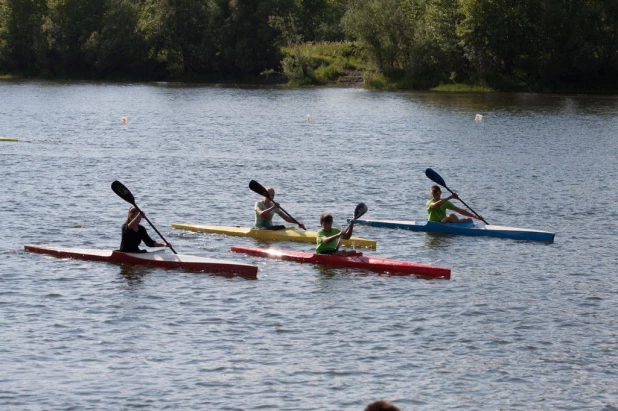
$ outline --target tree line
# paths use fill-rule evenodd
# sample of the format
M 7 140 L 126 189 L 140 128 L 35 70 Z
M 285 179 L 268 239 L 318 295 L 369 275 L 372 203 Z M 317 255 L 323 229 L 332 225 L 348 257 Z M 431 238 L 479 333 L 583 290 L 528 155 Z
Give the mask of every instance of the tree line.
M 301 43 L 353 41 L 376 71 L 406 87 L 427 88 L 443 83 L 466 83 L 487 84 L 498 89 L 560 90 L 568 87 L 595 89 L 618 87 L 618 0 L 0 0 L 0 73 L 53 78 L 158 80 L 220 80 L 249 81 L 265 73 L 282 72 L 282 46 L 293 47 Z

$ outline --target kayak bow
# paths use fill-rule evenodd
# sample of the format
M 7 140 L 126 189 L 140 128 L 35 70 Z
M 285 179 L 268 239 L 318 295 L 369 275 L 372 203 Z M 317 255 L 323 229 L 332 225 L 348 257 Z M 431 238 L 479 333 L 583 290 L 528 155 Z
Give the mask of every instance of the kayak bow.
M 253 279 L 257 278 L 257 266 L 225 260 L 214 259 L 180 254 L 170 255 L 163 252 L 133 253 L 126 253 L 114 250 L 87 249 L 67 248 L 51 246 L 25 245 L 24 249 L 31 252 L 50 255 L 56 257 L 82 260 L 107 262 L 117 264 L 143 265 L 169 269 L 181 269 L 191 271 L 214 273 L 236 274 Z
M 377 257 L 365 256 L 361 253 L 347 256 L 340 256 L 321 254 L 317 254 L 306 252 L 275 249 L 268 249 L 234 246 L 230 248 L 232 252 L 243 253 L 255 256 L 286 260 L 295 262 L 317 264 L 335 267 L 343 267 L 363 269 L 388 273 L 394 275 L 416 275 L 439 278 L 450 279 L 451 274 L 451 270 L 447 268 L 416 263 Z

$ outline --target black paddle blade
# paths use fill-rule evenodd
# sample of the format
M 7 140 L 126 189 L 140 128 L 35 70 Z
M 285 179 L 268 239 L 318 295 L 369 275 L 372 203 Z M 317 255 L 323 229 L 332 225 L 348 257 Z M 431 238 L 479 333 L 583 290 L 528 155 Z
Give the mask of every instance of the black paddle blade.
M 118 181 L 114 181 L 111 185 L 112 190 L 120 197 L 124 200 L 131 204 L 135 206 L 135 200 L 132 194 L 123 184 Z
M 347 231 L 352 224 L 353 224 L 355 220 L 359 218 L 367 212 L 368 210 L 367 206 L 363 203 L 359 203 L 356 207 L 354 212 L 354 216 L 346 228 L 345 231 Z M 343 238 L 344 237 L 340 236 L 337 242 L 336 249 L 335 247 L 335 251 L 336 253 L 339 249 L 342 243 Z
M 255 180 L 251 180 L 249 184 L 249 188 L 256 193 L 268 198 L 270 200 L 272 200 L 271 196 L 265 188 Z
M 359 218 L 367 212 L 368 210 L 367 206 L 363 203 L 360 203 L 356 206 L 354 214 L 354 219 L 358 219 Z
M 426 176 L 430 179 L 436 183 L 441 186 L 446 187 L 446 184 L 443 178 L 436 172 L 432 169 L 431 168 L 427 168 L 425 172 Z

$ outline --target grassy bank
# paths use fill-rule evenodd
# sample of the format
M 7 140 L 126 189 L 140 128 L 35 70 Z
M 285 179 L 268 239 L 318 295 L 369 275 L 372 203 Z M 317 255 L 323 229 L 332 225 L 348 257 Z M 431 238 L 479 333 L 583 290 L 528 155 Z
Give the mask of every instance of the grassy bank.
M 363 85 L 363 73 L 370 71 L 370 65 L 363 57 L 362 50 L 353 42 L 341 42 L 339 43 L 304 43 L 293 46 L 282 48 L 283 57 L 282 62 L 283 72 L 288 79 L 288 85 L 293 86 L 320 85 Z
M 362 48 L 353 42 L 342 42 L 316 43 L 310 42 L 282 48 L 283 57 L 282 62 L 283 74 L 288 80 L 287 85 L 292 87 L 307 86 L 363 87 L 371 89 L 384 90 L 429 89 L 433 91 L 456 92 L 489 92 L 496 91 L 486 85 L 473 85 L 456 83 L 450 84 L 442 84 L 436 87 L 419 87 L 417 79 L 408 78 L 404 73 L 388 76 L 378 71 L 374 66 L 365 56 Z

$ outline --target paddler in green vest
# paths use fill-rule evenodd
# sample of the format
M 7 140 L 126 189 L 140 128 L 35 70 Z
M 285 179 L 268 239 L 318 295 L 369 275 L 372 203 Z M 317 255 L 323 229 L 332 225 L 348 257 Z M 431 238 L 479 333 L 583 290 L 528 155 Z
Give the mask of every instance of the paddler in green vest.
M 429 191 L 433 198 L 427 201 L 428 220 L 434 222 L 450 223 L 457 222 L 471 222 L 473 217 L 482 220 L 482 217 L 474 214 L 464 209 L 457 207 L 449 200 L 454 199 L 459 199 L 458 195 L 455 193 L 441 200 L 441 188 L 437 185 L 433 185 Z M 447 210 L 452 210 L 458 213 L 471 218 L 459 218 L 456 214 L 452 213 L 447 216 Z
M 257 201 L 254 208 L 255 212 L 255 228 L 270 230 L 282 230 L 286 228 L 284 225 L 273 225 L 272 219 L 275 214 L 279 215 L 284 220 L 289 223 L 296 223 L 293 219 L 284 212 L 280 211 L 279 204 L 266 197 L 263 197 L 262 201 Z M 275 192 L 273 188 L 268 188 L 267 190 L 270 195 L 270 198 L 274 200 L 275 196 Z M 299 222 L 299 227 L 305 229 L 304 223 Z
M 316 241 L 316 254 L 347 255 L 352 255 L 357 253 L 352 250 L 348 251 L 344 250 L 336 250 L 339 237 L 347 240 L 352 236 L 354 221 L 351 222 L 347 228 L 343 231 L 337 228 L 332 227 L 333 219 L 332 215 L 329 213 L 321 214 L 320 223 L 322 229 L 318 231 Z

